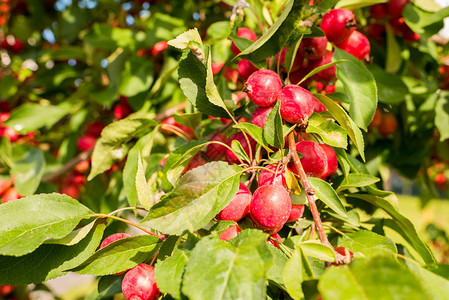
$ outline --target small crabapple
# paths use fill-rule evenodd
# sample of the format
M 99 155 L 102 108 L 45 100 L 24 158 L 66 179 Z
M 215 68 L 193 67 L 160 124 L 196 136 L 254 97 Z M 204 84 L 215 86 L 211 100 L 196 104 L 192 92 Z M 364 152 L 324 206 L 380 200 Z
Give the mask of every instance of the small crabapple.
M 314 98 L 312 94 L 307 90 L 301 87 L 294 85 L 288 85 L 282 89 L 280 93 L 278 98 L 280 102 L 280 113 L 282 118 L 287 122 L 297 124 L 301 124 L 309 118 L 312 114 L 314 110 Z
M 340 43 L 348 38 L 351 33 L 355 30 L 355 17 L 352 11 L 341 8 L 333 9 L 329 12 L 324 15 L 321 24 L 321 28 L 325 33 L 329 41 L 336 43 Z
M 227 206 L 216 215 L 215 218 L 220 221 L 226 220 L 229 221 L 234 221 L 236 222 L 240 220 L 248 213 L 250 204 L 252 197 L 251 191 L 247 188 L 244 184 L 240 183 L 239 188 L 236 194 Z
M 301 141 L 296 144 L 296 150 L 304 156 L 300 160 L 305 172 L 308 176 L 320 178 L 326 170 L 327 166 L 327 155 L 325 151 L 318 143 L 311 141 Z M 298 172 L 294 164 L 290 161 L 289 167 L 293 172 L 297 174 Z
M 272 106 L 276 102 L 278 95 L 281 91 L 282 87 L 282 82 L 278 74 L 270 70 L 258 70 L 250 75 L 247 80 L 245 84 L 244 89 L 248 94 L 251 100 L 257 105 L 261 107 L 265 107 Z
M 336 44 L 337 47 L 352 55 L 356 57 L 360 60 L 368 60 L 370 52 L 370 45 L 369 41 L 366 36 L 358 31 L 354 31 L 346 40 L 340 43 Z
M 221 159 L 224 155 L 227 149 L 225 146 L 219 144 L 213 143 L 208 145 L 204 153 L 204 154 L 209 160 L 213 161 L 217 161 Z M 224 144 L 227 144 L 227 137 L 222 133 L 220 133 L 216 135 L 210 140 L 213 141 L 220 142 Z
M 240 27 L 238 30 L 237 37 L 244 38 L 252 41 L 256 41 L 257 40 L 257 36 L 254 31 L 248 28 L 244 27 Z M 241 51 L 235 44 L 233 41 L 231 45 L 231 50 L 234 55 L 238 55 Z
M 233 225 L 225 230 L 220 234 L 219 239 L 223 241 L 229 240 L 236 237 L 241 230 L 238 226 L 239 225 Z
M 277 165 L 269 165 L 265 167 L 270 170 L 272 171 L 269 171 L 264 169 L 259 173 L 258 182 L 258 186 L 270 185 L 274 185 L 287 186 L 285 175 L 285 169 L 279 170 L 278 169 L 276 174 Z
M 271 111 L 272 111 L 273 107 L 258 107 L 253 111 L 251 119 L 251 123 L 259 127 L 264 128 L 264 126 Z
M 245 80 L 253 73 L 259 69 L 253 65 L 249 60 L 242 59 L 238 64 L 237 66 L 237 70 L 241 78 L 245 79 Z
M 96 137 L 91 135 L 85 135 L 81 137 L 80 137 L 77 142 L 77 146 L 80 151 L 86 151 L 94 148 L 96 141 Z
M 336 172 L 338 168 L 338 163 L 335 151 L 329 146 L 325 144 L 320 144 L 321 147 L 324 151 L 326 153 L 327 161 L 324 172 L 323 173 L 320 177 L 321 179 L 325 179 L 330 176 L 336 173 Z
M 123 279 L 122 284 L 122 290 L 123 294 L 127 299 L 132 300 L 155 300 L 159 298 L 160 292 L 157 286 L 154 273 L 154 267 L 146 264 L 142 263 L 131 269 L 126 273 Z
M 287 221 L 288 222 L 293 222 L 298 220 L 303 215 L 304 211 L 304 205 L 292 205 L 292 207 L 291 212 Z
M 17 189 L 14 187 L 10 187 L 8 190 L 7 189 L 3 195 L 2 202 L 0 203 L 5 203 L 11 201 L 19 199 L 22 197 L 19 193 Z
M 302 56 L 309 59 L 310 60 L 314 60 L 319 59 L 326 53 L 326 49 L 328 40 L 326 36 L 321 37 L 307 38 L 306 38 L 302 40 L 300 46 L 298 50 L 301 56 Z

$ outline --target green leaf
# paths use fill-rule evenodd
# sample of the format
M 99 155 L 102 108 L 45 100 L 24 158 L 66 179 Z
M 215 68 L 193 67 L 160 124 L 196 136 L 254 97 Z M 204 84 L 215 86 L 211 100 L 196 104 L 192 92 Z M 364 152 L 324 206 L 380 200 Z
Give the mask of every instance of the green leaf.
M 352 119 L 351 119 L 343 108 L 332 100 L 324 95 L 316 93 L 312 95 L 316 98 L 327 108 L 329 112 L 336 120 L 346 131 L 351 140 L 353 141 L 357 148 L 362 159 L 365 160 L 364 147 L 364 141 L 362 133 Z
M 389 73 L 386 72 L 376 65 L 372 64 L 369 69 L 375 78 L 378 89 L 378 94 L 379 102 L 390 104 L 402 103 L 405 99 L 405 97 L 408 93 L 408 87 L 403 83 L 401 79 L 398 75 Z M 395 60 L 398 60 L 397 56 Z
M 347 217 L 345 208 L 340 199 L 333 188 L 326 182 L 318 178 L 308 177 L 308 179 L 315 191 L 315 195 L 324 203 L 329 206 L 332 210 L 343 217 Z
M 150 119 L 142 118 L 126 118 L 110 124 L 103 129 L 101 136 L 97 141 L 92 156 L 92 167 L 87 180 L 91 180 L 96 176 L 108 170 L 112 166 L 115 161 L 123 159 L 126 153 L 126 151 L 123 144 L 138 134 L 157 124 L 156 122 Z
M 319 242 L 313 241 L 308 241 L 297 244 L 296 246 L 301 248 L 301 249 L 306 256 L 317 258 L 324 261 L 333 262 L 335 261 L 335 255 L 334 251 L 330 247 Z
M 182 278 L 184 271 L 186 265 L 188 261 L 188 257 L 186 251 L 176 249 L 171 257 L 167 258 L 163 261 L 158 262 L 155 267 L 155 275 L 158 288 L 161 292 L 170 294 L 173 298 L 177 299 L 181 299 L 181 288 Z
M 288 259 L 286 255 L 279 249 L 274 246 L 270 243 L 268 246 L 268 248 L 273 258 L 273 264 L 272 268 L 270 268 L 267 274 L 268 281 L 269 280 L 275 282 L 277 285 L 282 286 L 284 285 L 283 276 L 283 271 L 286 263 Z
M 13 167 L 11 170 L 11 175 L 15 177 L 15 181 L 14 185 L 17 189 L 20 194 L 25 196 L 27 195 L 31 195 L 35 193 L 39 185 L 44 172 L 45 166 L 46 164 L 43 152 L 42 150 L 35 148 L 31 148 L 19 158 L 13 162 Z
M 269 114 L 266 121 L 263 131 L 263 136 L 268 143 L 276 148 L 283 149 L 284 147 L 284 140 L 282 123 L 282 119 L 280 115 L 280 101 L 277 101 L 275 105 Z
M 449 125 L 448 127 L 449 121 L 449 93 L 446 92 L 442 92 L 438 94 L 438 98 L 436 103 L 435 112 L 435 125 L 437 128 L 440 134 L 440 141 L 443 141 L 449 138 Z
M 0 256 L 0 284 L 5 285 L 27 284 L 34 283 L 40 283 L 57 277 L 66 274 L 66 270 L 77 266 L 93 254 L 101 241 L 104 230 L 106 226 L 105 222 L 98 220 L 91 231 L 79 242 L 76 245 L 70 246 L 51 244 L 46 244 L 42 245 L 33 252 L 24 256 L 19 257 L 11 256 Z
M 215 91 L 215 89 L 209 86 L 206 91 L 206 85 L 210 84 L 210 75 L 208 75 L 208 68 L 189 50 L 185 50 L 180 62 L 178 72 L 180 86 L 188 100 L 201 112 L 216 117 L 230 117 L 226 110 L 221 106 L 217 106 L 216 103 L 221 104 L 220 99 L 222 98 L 214 98 L 214 104 L 209 100 L 208 96 L 212 96 Z
M 250 46 L 241 52 L 236 56 L 238 57 L 249 60 L 255 63 L 265 60 L 266 58 L 274 55 L 281 50 L 281 45 L 288 46 L 294 43 L 302 34 L 311 32 L 308 27 L 298 26 L 301 12 L 301 1 L 290 0 L 285 6 L 282 13 L 273 25 L 255 42 Z
M 352 194 L 349 196 L 359 199 L 367 201 L 373 205 L 382 209 L 390 215 L 395 223 L 400 229 L 398 233 L 402 235 L 405 240 L 415 249 L 426 263 L 434 263 L 435 259 L 432 253 L 429 249 L 427 245 L 420 239 L 412 222 L 401 214 L 398 211 L 391 202 L 383 198 L 377 196 L 365 194 Z
M 336 190 L 338 192 L 339 192 L 347 189 L 366 186 L 371 185 L 379 181 L 380 179 L 371 175 L 365 174 L 361 174 L 351 173 L 342 178 L 341 176 L 341 182 L 335 181 L 333 182 L 338 186 Z
M 131 59 L 126 60 L 122 74 L 121 82 L 119 88 L 119 93 L 127 97 L 131 97 L 136 95 L 142 92 L 149 91 L 149 89 L 154 80 L 153 75 L 153 66 L 152 61 L 145 57 L 133 56 L 132 55 Z
M 326 120 L 321 114 L 314 113 L 309 119 L 309 123 L 306 129 L 306 133 L 313 133 L 318 134 L 325 143 L 331 146 L 336 147 L 347 149 L 347 135 L 345 130 L 341 127 L 331 120 Z
M 339 240 L 338 245 L 348 248 L 351 252 L 362 252 L 366 249 L 373 248 L 383 248 L 397 254 L 397 249 L 395 243 L 390 239 L 384 236 L 379 235 L 371 231 L 361 230 L 353 233 L 349 233 L 345 235 Z
M 112 276 L 103 276 L 99 279 L 98 283 L 97 288 L 88 295 L 84 300 L 105 299 L 112 296 L 113 296 L 122 292 L 122 285 L 123 277 L 114 275 L 110 275 Z
M 334 267 L 329 268 L 323 275 L 320 280 L 318 286 L 320 293 L 324 299 L 408 299 L 421 300 L 428 299 L 425 295 L 421 284 L 415 276 L 404 266 L 391 257 L 385 256 L 377 256 L 366 259 L 356 259 L 348 266 L 346 265 L 338 268 Z
M 148 210 L 152 207 L 154 203 L 154 199 L 151 194 L 147 184 L 147 181 L 145 175 L 145 171 L 142 160 L 141 156 L 139 155 L 138 159 L 138 163 L 136 176 L 135 180 L 138 199 L 141 206 Z
M 233 128 L 240 129 L 248 134 L 259 144 L 263 146 L 266 150 L 270 152 L 272 151 L 269 147 L 268 142 L 264 139 L 263 134 L 263 129 L 253 124 L 244 122 L 245 123 L 239 123 L 233 126 Z
M 196 168 L 183 175 L 178 181 L 173 191 L 165 195 L 160 202 L 154 205 L 148 214 L 141 223 L 145 226 L 152 228 L 164 233 L 179 235 L 188 230 L 192 232 L 204 226 L 231 201 L 238 189 L 240 174 L 242 169 L 235 165 L 229 165 L 224 162 L 212 162 Z
M 187 31 L 177 36 L 175 39 L 168 41 L 168 45 L 172 46 L 179 49 L 183 50 L 189 47 L 190 43 L 193 42 L 198 43 L 196 44 L 202 45 L 202 40 L 200 35 L 197 29 L 195 28 Z
M 311 71 L 298 82 L 297 85 L 299 85 L 306 80 L 319 72 L 328 68 L 344 62 L 345 62 L 349 61 L 344 59 L 342 60 L 337 60 L 327 64 L 320 66 L 316 68 Z
M 420 281 L 424 290 L 426 295 L 427 295 L 428 299 L 441 300 L 446 299 L 449 294 L 449 280 L 430 271 L 426 269 L 411 263 L 407 263 L 410 269 Z
M 415 32 L 420 34 L 424 34 L 429 37 L 434 34 L 435 34 L 444 27 L 443 19 L 449 16 L 449 7 L 442 8 L 435 12 L 430 12 L 426 11 L 411 3 L 408 3 L 404 8 L 402 13 L 404 17 L 406 24 Z
M 11 111 L 10 117 L 5 123 L 5 125 L 12 128 L 20 133 L 25 134 L 34 131 L 43 127 L 51 127 L 69 112 L 67 108 L 63 106 L 47 105 L 43 105 L 32 103 L 26 103 L 19 106 Z
M 337 69 L 337 78 L 342 82 L 350 102 L 350 116 L 358 126 L 366 131 L 368 126 L 373 118 L 377 104 L 377 88 L 375 80 L 373 76 L 362 62 L 353 56 L 342 50 L 336 48 L 334 54 L 334 60 L 348 60 L 344 63 L 339 65 Z
M 81 220 L 89 216 L 93 212 L 75 200 L 65 195 L 53 193 L 54 194 L 41 194 L 26 197 L 0 205 L 0 246 L 0 255 L 22 256 L 33 251 L 47 239 L 52 238 L 56 239 L 64 237 L 70 233 Z
M 56 244 L 68 246 L 72 246 L 78 243 L 82 240 L 90 233 L 92 229 L 98 222 L 94 220 L 87 225 L 77 229 L 73 230 L 71 233 L 64 237 L 59 239 L 48 239 L 43 243 L 46 244 Z
M 77 46 L 66 45 L 62 45 L 56 50 L 52 50 L 40 56 L 39 61 L 39 62 L 44 63 L 50 60 L 63 60 L 74 59 L 84 61 L 86 57 L 86 54 L 81 47 Z
M 157 132 L 158 132 L 159 126 L 156 126 L 152 132 L 139 139 L 135 145 L 131 149 L 128 153 L 127 159 L 124 168 L 122 177 L 124 186 L 129 205 L 134 207 L 137 206 L 138 197 L 137 193 L 136 180 L 138 165 L 139 154 L 144 162 L 149 160 L 153 144 L 154 138 Z
M 179 179 L 183 171 L 190 161 L 201 149 L 208 144 L 204 142 L 198 142 L 197 141 L 184 145 L 178 148 L 169 155 L 170 160 L 178 158 L 177 161 L 172 164 L 167 165 L 167 161 L 166 164 L 168 168 L 166 172 L 167 180 L 173 185 L 175 185 L 177 180 Z M 165 166 L 164 171 L 165 173 Z
M 303 260 L 303 254 L 300 248 L 296 248 L 292 256 L 290 257 L 285 265 L 283 273 L 283 280 L 287 291 L 290 296 L 295 300 L 304 299 L 304 294 L 302 288 L 302 283 L 305 279 L 303 275 L 304 271 Z
M 138 235 L 120 239 L 111 243 L 103 248 L 101 248 L 80 265 L 75 268 L 71 269 L 71 271 L 81 274 L 87 274 L 99 276 L 109 275 L 125 271 L 134 267 L 150 258 L 155 253 L 162 242 L 160 238 L 150 235 Z
M 196 300 L 202 299 L 207 300 L 214 299 L 218 300 L 223 299 L 252 299 L 256 300 L 265 299 L 265 283 L 267 270 L 271 261 L 271 256 L 266 243 L 266 234 L 253 230 L 245 230 L 238 234 L 245 235 L 245 231 L 254 237 L 240 241 L 234 241 L 239 245 L 233 245 L 215 238 L 205 238 L 198 242 L 192 252 L 186 267 L 183 284 L 182 291 L 189 299 Z
M 226 21 L 221 21 L 213 23 L 207 28 L 207 35 L 208 39 L 226 39 L 231 35 L 231 31 L 230 22 Z
M 297 55 L 299 47 L 302 41 L 303 37 L 303 35 L 301 35 L 297 40 L 293 47 L 289 47 L 285 55 L 284 62 L 285 69 L 286 69 L 288 74 L 287 77 L 288 79 L 292 68 L 294 64 L 295 59 Z M 278 63 L 280 62 L 276 61 L 276 65 L 278 65 Z M 279 56 L 279 60 L 281 57 L 282 56 Z
M 387 23 L 386 27 L 386 31 L 387 35 L 386 44 L 387 42 L 386 64 L 385 68 L 387 72 L 392 73 L 396 73 L 398 72 L 400 68 L 402 63 L 401 48 L 398 42 L 395 37 L 395 35 L 391 27 Z
M 388 2 L 388 0 L 340 0 L 342 1 L 338 1 L 335 7 L 336 8 L 343 8 L 347 9 L 352 10 L 358 9 L 364 7 Z
M 242 161 L 246 161 L 249 162 L 250 160 L 248 155 L 241 144 L 240 141 L 236 140 L 232 140 L 231 145 L 231 147 L 236 156 L 242 160 Z

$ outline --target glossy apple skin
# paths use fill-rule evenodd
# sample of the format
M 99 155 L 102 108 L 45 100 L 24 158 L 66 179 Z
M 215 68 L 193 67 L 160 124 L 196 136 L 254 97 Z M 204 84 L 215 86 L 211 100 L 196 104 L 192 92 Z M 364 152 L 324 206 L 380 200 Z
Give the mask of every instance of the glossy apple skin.
M 0 196 L 1 196 L 12 186 L 13 182 L 12 180 L 0 180 Z
M 81 137 L 80 137 L 77 142 L 77 146 L 80 151 L 86 151 L 94 148 L 96 141 L 96 137 L 94 136 L 89 135 L 85 135 Z
M 241 230 L 238 226 L 239 225 L 233 225 L 222 232 L 219 237 L 220 240 L 225 241 L 229 240 L 236 237 Z
M 227 149 L 225 146 L 219 144 L 213 143 L 208 145 L 204 154 L 208 159 L 212 161 L 216 161 L 220 160 L 224 156 Z M 223 144 L 227 144 L 228 139 L 227 138 L 223 133 L 219 133 L 212 138 L 211 141 L 222 142 Z
M 133 236 L 132 235 L 125 233 L 116 233 L 111 235 L 110 235 L 103 240 L 100 246 L 100 249 L 105 247 L 113 242 L 117 241 L 117 240 L 129 237 Z
M 348 39 L 336 45 L 339 48 L 358 58 L 360 60 L 366 59 L 367 60 L 369 59 L 370 49 L 370 45 L 369 41 L 366 36 L 358 31 L 354 31 L 348 38 Z
M 336 154 L 334 150 L 329 146 L 325 144 L 320 144 L 321 148 L 323 149 L 326 154 L 327 160 L 325 171 L 323 173 L 320 177 L 323 180 L 330 176 L 334 175 L 336 172 L 338 168 L 338 162 Z
M 248 94 L 252 102 L 261 107 L 265 107 L 272 106 L 276 101 L 278 96 L 281 91 L 282 87 L 282 82 L 278 74 L 270 70 L 258 70 L 251 74 L 245 84 L 244 89 Z
M 21 196 L 18 191 L 15 187 L 9 187 L 11 188 L 7 189 L 3 195 L 2 202 L 0 203 L 5 203 L 11 201 L 16 200 L 21 198 Z
M 237 68 L 237 70 L 241 78 L 242 78 L 245 80 L 247 80 L 249 76 L 258 70 L 258 68 L 253 65 L 249 60 L 245 60 L 243 59 L 238 63 Z
M 253 111 L 251 119 L 251 123 L 259 127 L 264 128 L 264 126 L 268 117 L 273 108 L 274 107 L 258 107 Z
M 238 30 L 237 37 L 245 38 L 252 41 L 256 41 L 257 40 L 257 36 L 254 31 L 248 28 L 244 27 L 240 27 Z M 235 44 L 233 41 L 231 45 L 231 50 L 234 55 L 238 55 L 241 51 Z
M 252 199 L 252 195 L 251 192 L 244 184 L 240 183 L 238 191 L 234 197 L 227 206 L 216 215 L 216 220 L 223 221 L 225 220 L 238 222 L 240 220 L 248 213 L 250 204 Z
M 304 205 L 292 205 L 292 207 L 291 212 L 287 221 L 288 222 L 294 222 L 301 218 L 304 212 Z
M 266 185 L 276 185 L 283 186 L 283 187 L 287 186 L 285 175 L 285 169 L 281 170 L 278 170 L 276 176 L 275 175 L 275 174 L 277 167 L 276 165 L 269 165 L 265 167 L 269 169 L 272 171 L 264 170 L 263 170 L 259 173 L 258 182 L 259 187 Z
M 336 43 L 340 43 L 348 38 L 351 33 L 355 30 L 355 19 L 354 14 L 349 10 L 341 8 L 337 9 L 333 9 L 329 12 L 324 15 L 321 24 L 321 28 L 325 33 L 329 41 Z
M 326 53 L 326 49 L 328 40 L 326 36 L 321 37 L 307 38 L 306 38 L 302 40 L 300 46 L 298 50 L 301 56 L 302 56 L 309 59 L 310 60 L 314 60 L 319 59 Z
M 307 90 L 299 86 L 293 85 L 288 85 L 282 89 L 280 93 L 278 98 L 280 102 L 280 113 L 282 118 L 287 122 L 297 124 L 301 124 L 309 118 L 312 114 L 314 110 L 314 106 L 315 100 L 312 94 Z
M 150 266 L 146 264 L 141 264 L 129 270 L 125 275 L 123 279 L 122 286 L 122 290 L 123 294 L 127 299 L 132 300 L 155 300 L 159 298 L 160 292 L 157 286 L 154 273 L 154 267 Z
M 301 141 L 296 144 L 296 150 L 304 156 L 300 160 L 306 174 L 308 176 L 320 178 L 325 171 L 327 163 L 327 157 L 326 153 L 323 149 L 318 143 L 311 141 Z M 298 173 L 295 166 L 292 162 L 289 163 L 289 167 L 294 173 Z
M 167 41 L 160 41 L 153 46 L 151 50 L 151 55 L 154 56 L 159 55 L 157 54 L 161 53 L 167 49 L 168 45 Z
M 269 231 L 272 230 L 277 230 L 285 224 L 290 214 L 292 205 L 290 197 L 287 191 L 282 186 L 274 185 L 266 185 L 256 189 L 253 195 L 253 198 L 250 205 L 250 215 L 252 220 L 258 228 Z
M 317 81 L 326 83 L 335 81 L 336 79 L 336 65 L 329 67 L 319 72 L 312 76 L 313 79 Z M 321 58 L 316 60 L 310 61 L 307 67 L 307 71 L 309 72 L 317 68 L 330 63 L 332 62 L 333 52 L 329 51 L 327 51 Z

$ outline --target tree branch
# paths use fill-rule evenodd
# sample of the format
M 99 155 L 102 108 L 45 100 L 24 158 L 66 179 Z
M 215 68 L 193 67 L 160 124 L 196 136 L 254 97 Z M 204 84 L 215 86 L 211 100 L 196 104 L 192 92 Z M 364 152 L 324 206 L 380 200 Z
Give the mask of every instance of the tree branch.
M 50 182 L 59 177 L 73 168 L 79 163 L 82 161 L 89 159 L 93 151 L 93 149 L 79 153 L 76 157 L 75 157 L 64 164 L 61 168 L 56 171 L 52 173 L 48 174 L 42 178 L 42 182 Z

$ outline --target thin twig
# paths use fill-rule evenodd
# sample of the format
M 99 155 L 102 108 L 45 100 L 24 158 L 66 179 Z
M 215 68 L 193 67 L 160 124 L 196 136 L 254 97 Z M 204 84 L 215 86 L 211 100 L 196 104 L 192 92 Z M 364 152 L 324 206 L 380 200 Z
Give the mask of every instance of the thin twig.
M 154 118 L 155 121 L 159 122 L 171 116 L 178 111 L 186 109 L 185 108 L 185 102 L 182 102 L 182 103 L 167 109 L 157 114 Z
M 320 239 L 322 243 L 327 245 L 333 248 L 333 247 L 328 240 L 324 230 L 322 222 L 315 201 L 314 197 L 315 191 L 309 182 L 306 175 L 297 152 L 296 149 L 294 133 L 292 131 L 288 136 L 289 145 L 289 149 L 292 155 L 294 163 L 298 172 L 300 179 L 302 185 L 305 191 L 308 202 Z
M 72 169 L 79 163 L 88 159 L 89 159 L 93 151 L 93 149 L 82 152 L 72 159 L 70 160 L 66 163 L 59 169 L 58 170 L 43 177 L 42 182 L 50 182 L 66 173 L 67 172 Z

